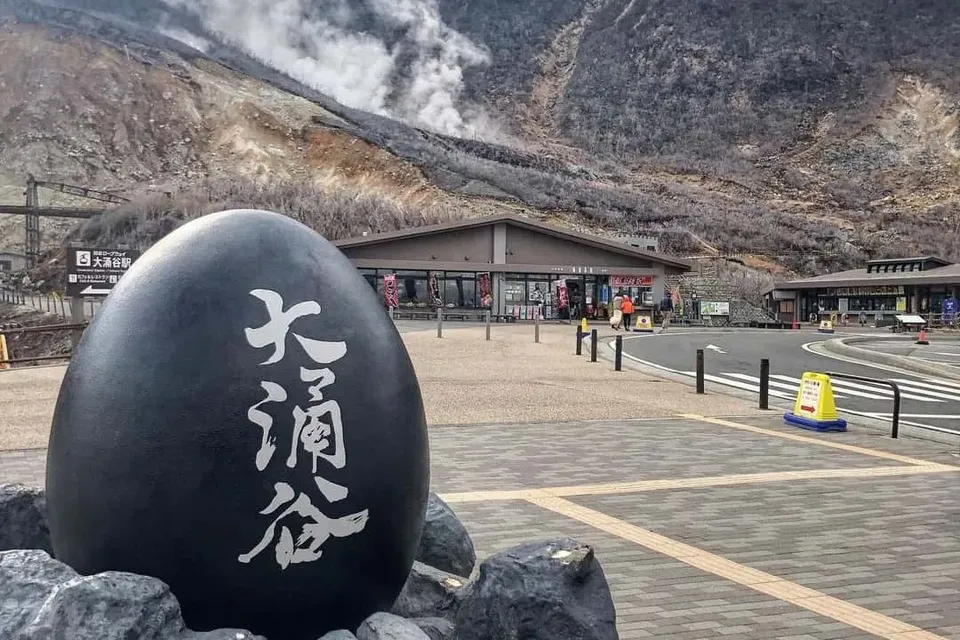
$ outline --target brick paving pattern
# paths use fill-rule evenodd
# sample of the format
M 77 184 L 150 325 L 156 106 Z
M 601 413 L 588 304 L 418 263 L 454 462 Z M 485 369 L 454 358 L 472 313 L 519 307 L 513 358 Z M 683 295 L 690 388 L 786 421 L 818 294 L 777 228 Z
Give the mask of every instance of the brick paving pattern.
M 640 420 L 621 423 L 602 422 L 541 425 L 501 425 L 478 427 L 438 427 L 431 430 L 431 452 L 439 463 L 432 469 L 434 484 L 446 491 L 476 491 L 490 489 L 514 489 L 652 479 L 712 476 L 771 471 L 887 466 L 895 462 L 752 434 L 733 434 L 722 428 L 688 420 Z
M 611 583 L 622 638 L 898 638 L 905 640 L 960 637 L 960 546 L 955 527 L 960 518 L 960 473 L 911 466 L 916 460 L 875 457 L 863 451 L 828 448 L 817 441 L 848 444 L 946 464 L 959 462 L 944 445 L 906 439 L 894 441 L 856 432 L 821 436 L 779 426 L 774 418 L 762 421 L 743 420 L 770 430 L 759 432 L 688 419 L 557 424 L 435 427 L 431 429 L 432 485 L 443 494 L 499 490 L 529 490 L 600 483 L 665 482 L 636 493 L 615 488 L 570 496 L 568 505 L 588 507 L 603 516 L 667 537 L 663 547 L 549 511 L 524 500 L 488 499 L 451 503 L 474 537 L 480 557 L 530 539 L 569 536 L 594 545 Z M 44 449 L 0 452 L 0 482 L 43 483 Z M 785 595 L 791 587 L 815 589 L 813 600 L 857 604 L 876 615 L 872 622 L 856 621 L 857 612 L 834 606 L 816 608 Z M 726 569 L 686 563 L 666 549 L 671 539 L 727 561 Z M 760 570 L 780 580 L 780 591 L 764 592 L 733 580 L 736 571 Z M 778 473 L 751 484 L 726 486 L 727 475 Z M 798 481 L 797 474 L 816 470 L 839 477 Z M 713 486 L 676 488 L 685 481 L 710 477 Z M 873 636 L 854 624 L 873 629 L 893 628 Z M 929 631 L 902 632 L 904 623 Z
M 658 492 L 652 501 L 653 494 L 575 497 L 571 500 L 628 522 L 847 601 L 949 637 L 960 635 L 960 539 L 956 528 L 960 520 L 960 474 L 944 474 L 875 479 L 846 479 L 839 485 L 826 486 L 817 482 L 773 483 L 758 486 Z
M 568 536 L 591 544 L 595 549 L 609 583 L 617 608 L 619 633 L 622 640 L 659 637 L 676 639 L 731 638 L 766 640 L 773 638 L 803 638 L 830 639 L 875 637 L 856 629 L 722 579 L 711 576 L 671 558 L 650 551 L 631 543 L 521 501 L 502 501 L 452 505 L 472 535 L 480 558 L 532 539 L 545 539 Z

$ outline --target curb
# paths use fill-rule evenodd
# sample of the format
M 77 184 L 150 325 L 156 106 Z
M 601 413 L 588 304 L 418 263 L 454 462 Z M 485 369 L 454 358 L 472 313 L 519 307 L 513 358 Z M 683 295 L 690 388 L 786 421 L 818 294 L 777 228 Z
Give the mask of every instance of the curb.
M 904 370 L 931 376 L 953 380 L 960 381 L 960 372 L 931 363 L 920 361 L 914 358 L 892 354 L 882 353 L 853 346 L 849 343 L 872 341 L 876 338 L 856 337 L 838 338 L 823 342 L 823 348 L 827 351 L 835 354 L 865 361 L 888 365 Z

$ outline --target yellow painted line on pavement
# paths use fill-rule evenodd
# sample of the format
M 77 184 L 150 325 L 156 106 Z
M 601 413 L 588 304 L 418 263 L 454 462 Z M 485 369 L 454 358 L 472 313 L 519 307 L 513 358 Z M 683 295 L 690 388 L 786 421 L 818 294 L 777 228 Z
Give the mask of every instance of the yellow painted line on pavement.
M 813 444 L 859 454 L 896 461 L 912 465 L 946 467 L 953 470 L 958 468 L 951 465 L 936 463 L 916 458 L 878 450 L 791 433 L 762 428 L 725 419 L 708 417 L 696 414 L 677 414 L 679 417 L 716 425 L 729 427 L 750 432 L 804 443 Z
M 530 503 L 601 530 L 725 579 L 735 582 L 751 589 L 883 638 L 895 640 L 946 640 L 941 637 L 917 627 L 761 571 L 746 566 L 685 543 L 680 542 L 559 497 L 549 496 L 532 496 L 525 499 Z
M 870 478 L 951 472 L 960 472 L 960 468 L 930 463 L 908 466 L 805 470 L 717 476 L 606 483 L 513 490 L 496 490 L 441 494 L 440 498 L 449 503 L 465 503 L 510 500 L 527 500 L 540 497 L 563 497 L 593 495 L 614 495 L 678 489 L 692 489 L 725 486 L 747 485 L 777 482 L 828 479 L 859 478 Z

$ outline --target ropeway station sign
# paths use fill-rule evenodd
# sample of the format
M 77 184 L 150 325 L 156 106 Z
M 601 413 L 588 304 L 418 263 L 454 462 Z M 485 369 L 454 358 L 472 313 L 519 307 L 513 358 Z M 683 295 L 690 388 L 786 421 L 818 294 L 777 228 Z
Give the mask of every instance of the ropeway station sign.
M 107 296 L 120 278 L 140 255 L 140 251 L 133 249 L 101 249 L 68 247 L 68 260 L 66 294 L 71 297 L 82 296 Z

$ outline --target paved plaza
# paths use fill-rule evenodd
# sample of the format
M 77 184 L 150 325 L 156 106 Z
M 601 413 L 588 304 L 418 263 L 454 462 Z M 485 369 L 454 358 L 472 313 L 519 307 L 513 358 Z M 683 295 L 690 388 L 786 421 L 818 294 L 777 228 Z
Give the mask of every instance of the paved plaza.
M 561 389 L 582 374 L 586 387 L 619 386 L 607 395 L 625 417 L 595 419 L 597 398 L 588 398 L 580 414 L 577 396 L 569 396 L 569 420 L 555 419 L 560 410 L 528 403 L 538 389 L 513 389 L 519 399 L 502 401 L 512 413 L 528 405 L 527 421 L 492 423 L 482 418 L 491 410 L 483 406 L 471 423 L 468 406 L 456 424 L 432 418 L 431 435 L 432 486 L 455 509 L 475 539 L 479 558 L 530 539 L 569 536 L 594 546 L 613 590 L 621 638 L 821 638 L 960 639 L 960 463 L 956 447 L 908 438 L 895 440 L 853 425 L 847 434 L 817 434 L 786 427 L 775 412 L 752 411 L 746 402 L 717 395 L 690 399 L 678 384 L 661 381 L 669 400 L 651 400 L 649 414 L 618 388 L 656 386 L 639 372 L 610 373 L 608 363 L 586 363 L 567 354 L 566 333 L 555 342 L 517 345 L 518 354 L 546 353 L 528 379 L 549 380 L 555 361 L 570 363 L 554 377 Z M 477 335 L 466 329 L 448 342 L 421 332 L 404 335 L 424 385 L 428 415 L 448 417 L 450 403 L 441 385 L 445 350 L 471 354 Z M 45 453 L 38 447 L 0 452 L 0 481 L 42 484 Z M 516 358 L 497 369 L 493 360 L 475 362 L 476 377 L 508 375 L 507 368 L 528 366 Z M 455 389 L 464 389 L 470 403 L 482 393 L 451 368 Z M 709 412 L 711 399 L 723 411 Z M 496 344 L 489 353 L 499 354 L 505 347 Z M 535 422 L 546 412 L 552 421 Z

